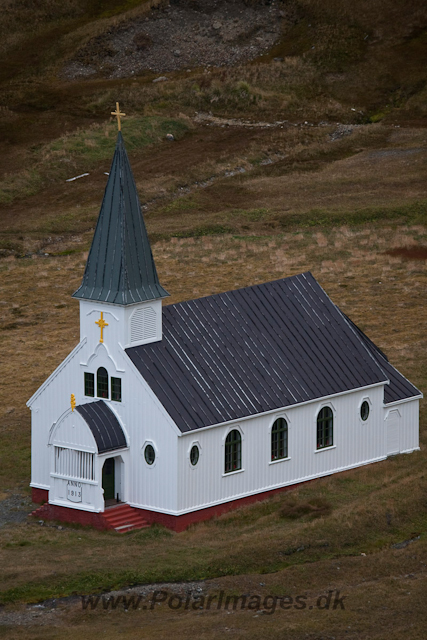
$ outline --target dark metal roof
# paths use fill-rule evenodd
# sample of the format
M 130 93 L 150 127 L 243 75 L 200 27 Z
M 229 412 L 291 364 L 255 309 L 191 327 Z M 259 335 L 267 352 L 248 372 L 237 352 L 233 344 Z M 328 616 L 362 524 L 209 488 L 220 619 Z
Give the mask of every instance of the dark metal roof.
M 95 439 L 99 453 L 104 453 L 108 451 L 119 449 L 127 446 L 125 435 L 117 418 L 108 406 L 103 400 L 99 400 L 85 404 L 76 406 L 76 410 L 84 419 L 88 425 Z
M 384 404 L 388 404 L 394 402 L 415 397 L 420 396 L 421 392 L 411 383 L 396 369 L 390 364 L 387 357 L 349 318 L 347 318 L 376 359 L 389 378 L 390 384 L 384 387 Z
M 72 296 L 76 298 L 87 299 L 125 305 L 164 297 L 169 295 L 159 282 L 141 210 L 136 187 L 121 133 L 119 132 L 111 168 L 94 236 L 81 286 Z
M 330 299 L 309 272 L 284 279 L 168 306 L 163 309 L 163 339 L 155 343 L 130 348 L 125 351 L 182 432 L 228 421 L 374 384 L 388 381 L 388 377 L 377 357 L 360 337 L 357 331 Z

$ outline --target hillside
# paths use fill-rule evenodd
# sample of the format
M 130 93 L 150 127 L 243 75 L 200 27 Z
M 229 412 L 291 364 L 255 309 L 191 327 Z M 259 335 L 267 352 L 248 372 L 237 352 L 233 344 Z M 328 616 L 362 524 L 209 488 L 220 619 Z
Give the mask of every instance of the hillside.
M 177 535 L 157 527 L 121 536 L 73 527 L 41 525 L 29 518 L 30 418 L 25 402 L 78 341 L 78 307 L 70 298 L 81 279 L 114 149 L 117 126 L 110 114 L 118 100 L 124 113 L 123 133 L 139 192 L 161 282 L 176 302 L 311 270 L 333 301 L 383 349 L 394 365 L 425 393 L 427 389 L 427 319 L 425 306 L 427 278 L 427 8 L 423 2 L 324 0 L 91 0 L 0 0 L 0 273 L 0 363 L 0 558 L 3 570 L 0 598 L 0 629 L 13 638 L 70 638 L 85 636 L 117 638 L 118 628 L 128 638 L 203 637 L 322 639 L 360 638 L 421 640 L 425 636 L 426 548 L 427 532 L 426 475 L 427 415 L 423 400 L 420 419 L 421 451 L 311 483 L 287 495 L 242 509 Z M 84 610 L 73 594 L 101 593 L 140 584 L 157 585 L 171 593 L 290 595 L 314 598 L 337 589 L 347 597 L 345 610 L 237 611 L 174 611 L 164 604 L 154 611 Z M 327 505 L 318 517 L 312 516 L 317 504 Z M 45 600 L 43 608 L 26 607 Z M 288 513 L 301 504 L 294 519 Z

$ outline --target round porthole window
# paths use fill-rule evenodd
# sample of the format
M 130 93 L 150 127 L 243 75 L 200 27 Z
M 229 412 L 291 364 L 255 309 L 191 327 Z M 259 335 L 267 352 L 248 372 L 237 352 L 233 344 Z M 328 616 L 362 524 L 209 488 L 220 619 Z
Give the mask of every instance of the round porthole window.
M 154 463 L 155 459 L 155 452 L 154 447 L 150 444 L 148 444 L 145 448 L 144 453 L 145 459 L 148 465 L 152 465 Z
M 363 402 L 360 409 L 361 420 L 366 421 L 368 418 L 370 409 L 369 404 L 367 401 L 363 401 Z
M 197 463 L 199 459 L 199 449 L 197 445 L 193 445 L 190 452 L 190 461 L 193 466 L 195 466 Z

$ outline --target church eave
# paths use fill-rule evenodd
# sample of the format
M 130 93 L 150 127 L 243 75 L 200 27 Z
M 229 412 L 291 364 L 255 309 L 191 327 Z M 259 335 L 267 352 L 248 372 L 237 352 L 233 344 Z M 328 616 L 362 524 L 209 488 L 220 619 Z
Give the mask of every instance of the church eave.
M 170 294 L 160 285 L 154 284 L 143 288 L 123 291 L 114 291 L 102 289 L 91 289 L 82 285 L 72 296 L 73 298 L 120 305 L 125 306 L 136 304 L 140 302 L 147 302 L 168 297 Z

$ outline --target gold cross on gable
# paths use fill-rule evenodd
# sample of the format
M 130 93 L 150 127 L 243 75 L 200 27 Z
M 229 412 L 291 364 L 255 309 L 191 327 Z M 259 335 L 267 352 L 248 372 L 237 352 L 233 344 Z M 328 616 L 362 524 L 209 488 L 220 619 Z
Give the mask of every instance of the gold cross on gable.
M 99 326 L 100 330 L 100 343 L 103 343 L 103 329 L 109 325 L 107 324 L 103 318 L 103 313 L 101 310 L 101 316 L 99 320 L 94 322 Z
M 111 112 L 111 115 L 113 115 L 117 117 L 118 129 L 118 131 L 121 131 L 121 122 L 120 118 L 123 116 L 126 116 L 126 114 L 122 112 L 120 112 L 119 104 L 120 103 L 116 102 L 116 110 L 115 112 Z

